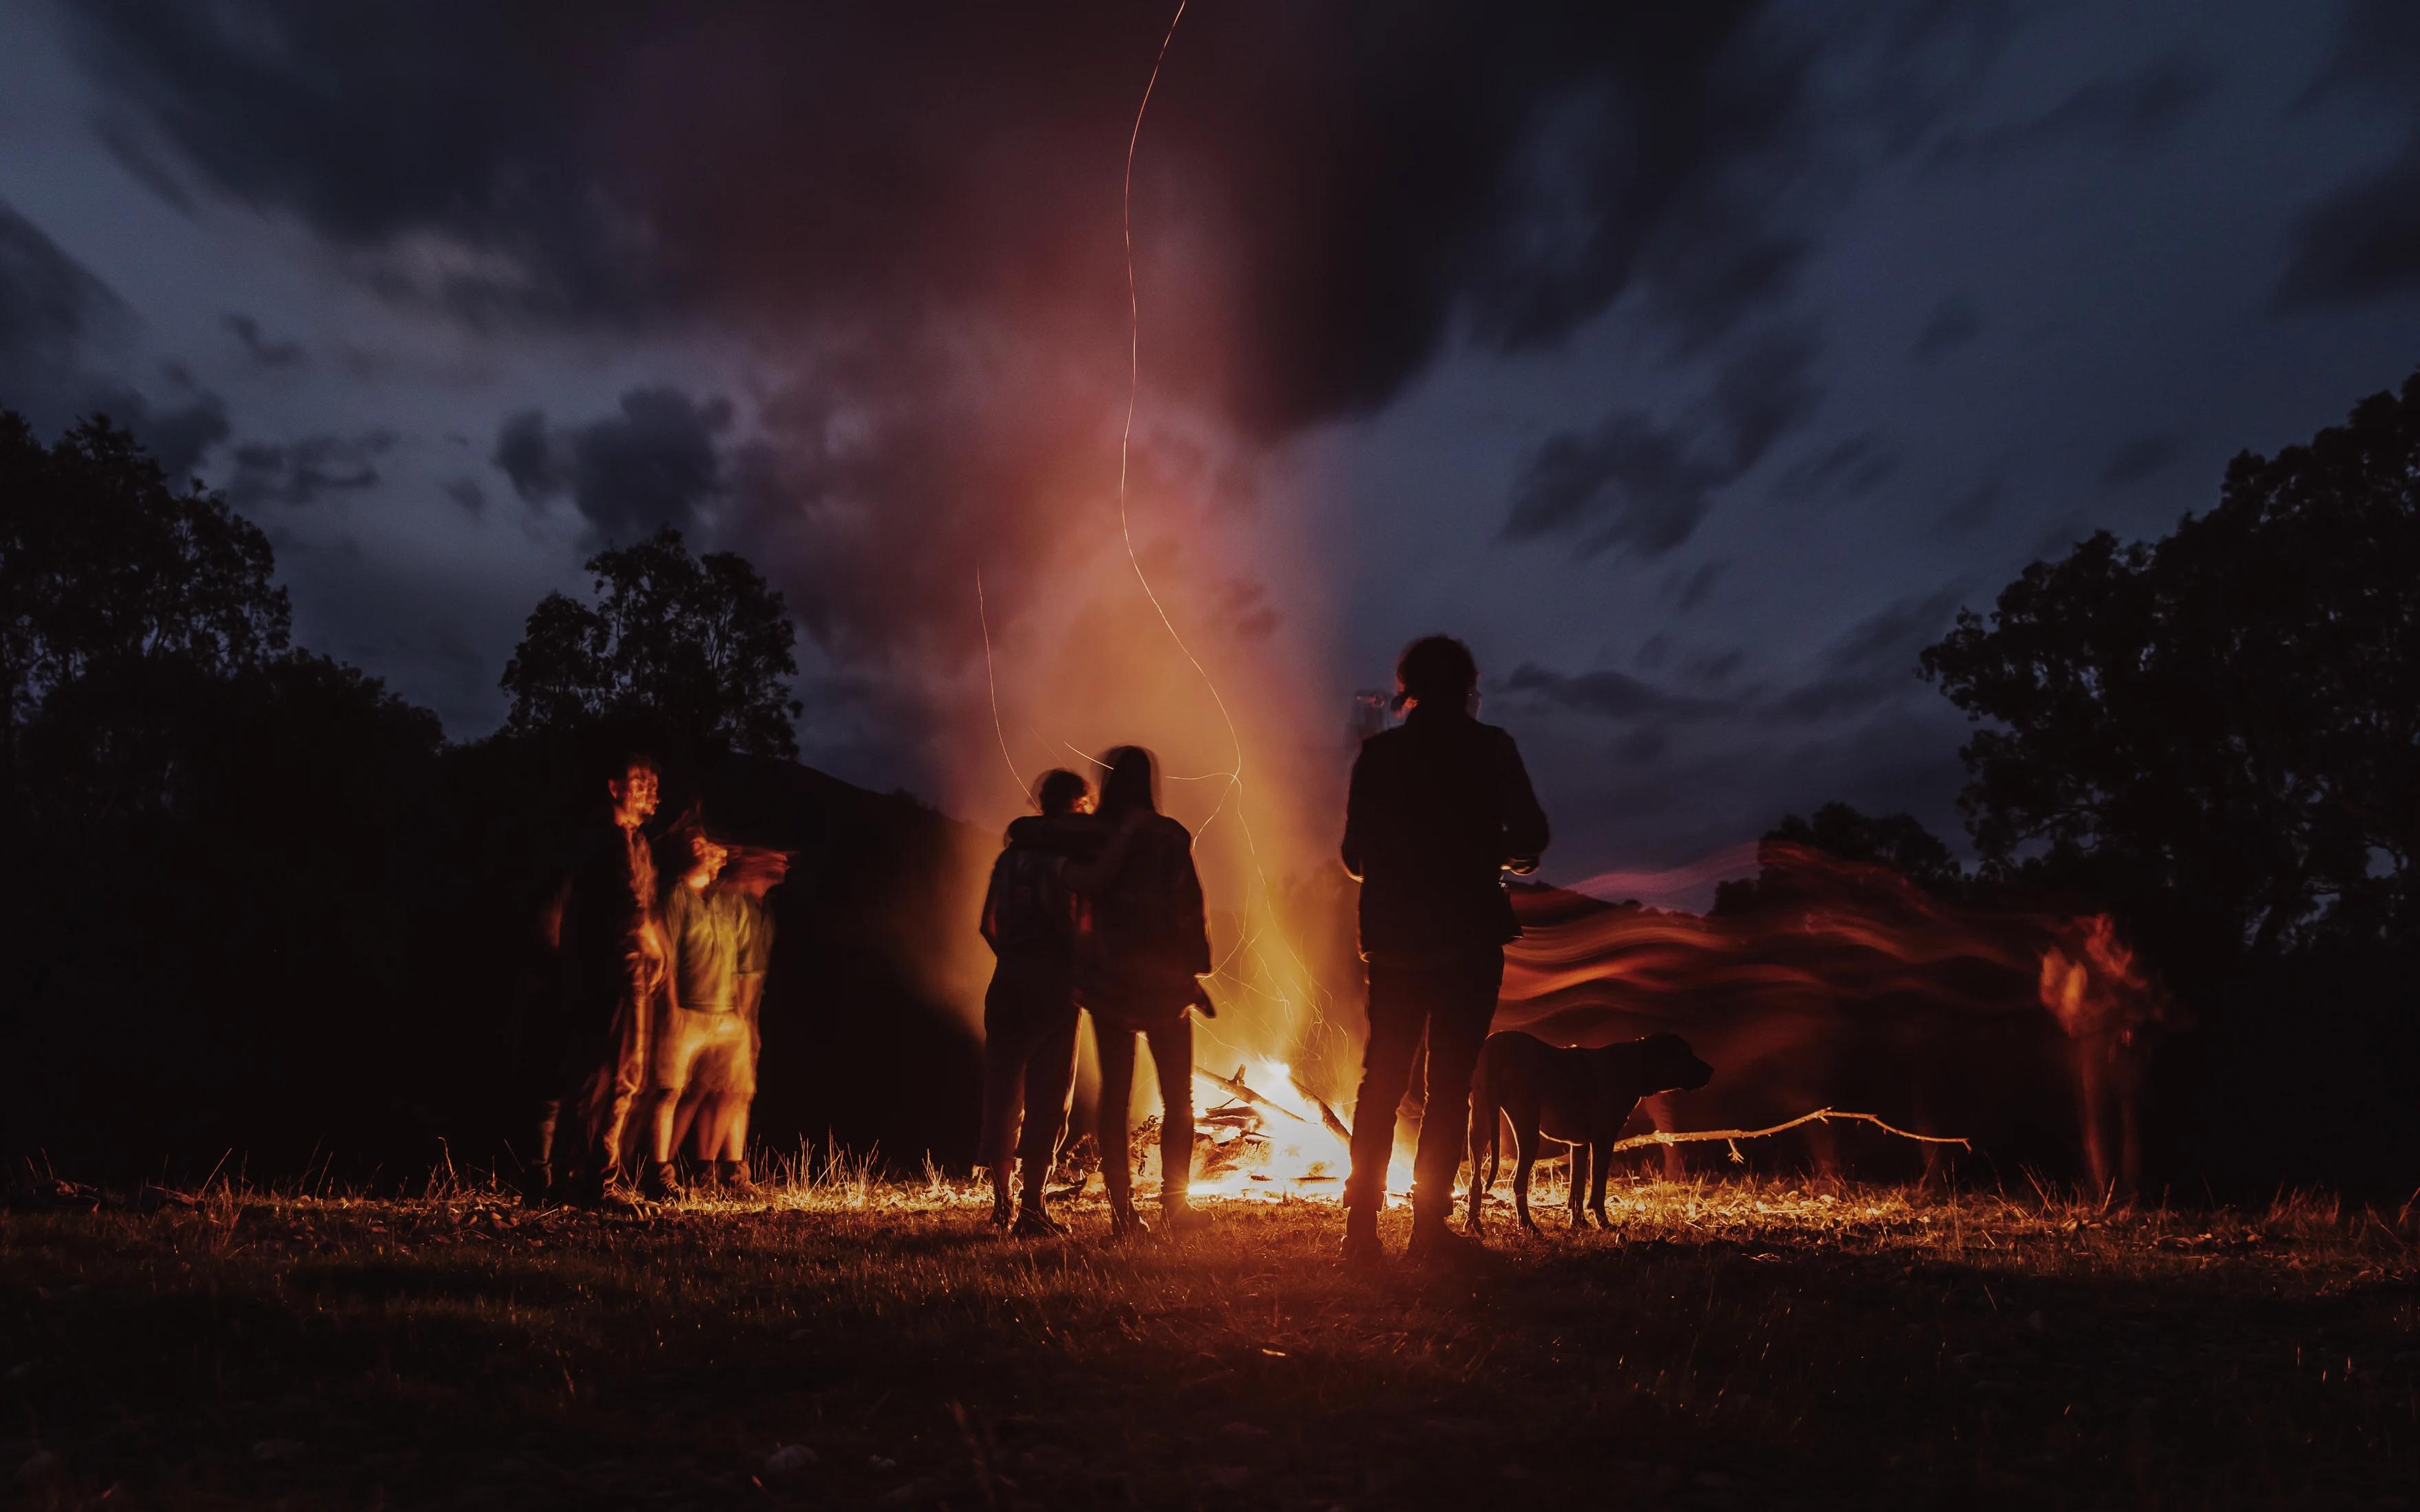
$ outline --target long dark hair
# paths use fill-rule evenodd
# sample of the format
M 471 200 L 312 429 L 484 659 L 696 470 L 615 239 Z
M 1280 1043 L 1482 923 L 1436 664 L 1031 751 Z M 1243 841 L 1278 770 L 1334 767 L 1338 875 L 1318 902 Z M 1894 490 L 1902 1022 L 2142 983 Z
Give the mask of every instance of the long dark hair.
M 1109 770 L 1099 788 L 1098 808 L 1102 813 L 1113 815 L 1137 808 L 1155 813 L 1159 812 L 1156 761 L 1151 752 L 1142 747 L 1130 745 L 1114 748 L 1104 758 Z

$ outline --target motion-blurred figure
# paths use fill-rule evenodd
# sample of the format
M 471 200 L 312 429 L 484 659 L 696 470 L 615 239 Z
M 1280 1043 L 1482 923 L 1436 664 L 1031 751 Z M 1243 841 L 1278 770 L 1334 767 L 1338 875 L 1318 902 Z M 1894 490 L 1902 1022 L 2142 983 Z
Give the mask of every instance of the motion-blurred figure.
M 981 918 L 981 932 L 998 959 L 985 999 L 984 1100 L 980 1157 L 989 1173 L 993 1195 L 992 1222 L 1026 1238 L 1065 1232 L 1047 1210 L 1046 1188 L 1066 1124 L 1075 1083 L 1077 1016 L 1075 953 L 1086 906 L 1066 874 L 1076 858 L 1093 859 L 1107 834 L 1090 816 L 1090 785 L 1076 772 L 1056 768 L 1040 779 L 1034 796 L 1041 814 L 1014 821 L 991 873 Z M 1013 1162 L 1023 1166 L 1021 1198 L 1013 1210 L 1009 1187 Z
M 647 1165 L 642 1195 L 660 1200 L 679 1194 L 673 1164 L 679 1116 L 686 1111 L 697 1159 L 721 1162 L 728 1134 L 720 1121 L 738 1103 L 740 1151 L 744 1153 L 744 1112 L 753 1094 L 756 1054 L 755 1011 L 761 1000 L 766 949 L 757 938 L 765 923 L 761 895 L 753 899 L 723 875 L 732 851 L 694 826 L 687 835 L 690 866 L 669 890 L 662 909 L 671 959 L 666 989 L 658 1006 L 650 1071 Z M 745 1181 L 742 1155 L 735 1152 L 729 1177 Z M 697 1121 L 709 1098 L 715 1103 L 717 1120 Z
M 635 753 L 620 763 L 607 785 L 613 806 L 609 823 L 597 827 L 583 846 L 566 898 L 561 934 L 565 1011 L 560 1021 L 560 1091 L 540 1104 L 536 1169 L 548 1187 L 578 1200 L 618 1208 L 632 1205 L 621 1180 L 618 1156 L 634 1101 L 645 1081 L 652 1000 L 663 986 L 667 952 L 658 909 L 657 871 L 644 825 L 657 808 L 659 778 L 652 758 Z M 559 1126 L 566 1105 L 574 1118 L 578 1180 L 555 1186 Z
M 1398 659 L 1398 701 L 1406 710 L 1404 723 L 1366 739 L 1353 768 L 1342 855 L 1346 871 L 1360 880 L 1359 941 L 1368 967 L 1369 1038 L 1352 1131 L 1344 1253 L 1350 1262 L 1374 1261 L 1398 1107 L 1425 1032 L 1427 1042 L 1426 1103 L 1415 1163 L 1411 1258 L 1429 1259 L 1464 1244 L 1446 1227 L 1465 1140 L 1471 1074 L 1493 1017 L 1503 971 L 1503 947 L 1521 933 L 1502 885 L 1502 871 L 1533 872 L 1548 839 L 1547 824 L 1512 738 L 1475 718 L 1478 671 L 1468 649 L 1455 639 L 1435 635 L 1413 642 Z
M 792 856 L 786 852 L 739 844 L 729 848 L 730 856 L 714 887 L 726 892 L 743 922 L 736 964 L 734 1012 L 744 1024 L 745 1052 L 734 1051 L 696 1065 L 681 1100 L 675 1138 L 675 1146 L 686 1139 L 695 1161 L 712 1163 L 717 1185 L 728 1196 L 747 1197 L 757 1194 L 745 1150 L 762 1047 L 761 1006 L 776 932 L 768 894 L 785 880 Z
M 1106 852 L 1093 903 L 1095 947 L 1088 953 L 1080 996 L 1093 1014 L 1101 1077 L 1096 1126 L 1115 1234 L 1146 1229 L 1133 1206 L 1128 1117 L 1138 1034 L 1148 1041 L 1163 1103 L 1161 1136 L 1163 1221 L 1187 1227 L 1199 1220 L 1187 1201 L 1193 1151 L 1192 1032 L 1188 1011 L 1209 1004 L 1201 979 L 1212 972 L 1202 891 L 1192 859 L 1190 831 L 1157 810 L 1156 764 L 1149 751 L 1130 745 L 1111 751 L 1098 812 L 1116 834 L 1114 859 Z

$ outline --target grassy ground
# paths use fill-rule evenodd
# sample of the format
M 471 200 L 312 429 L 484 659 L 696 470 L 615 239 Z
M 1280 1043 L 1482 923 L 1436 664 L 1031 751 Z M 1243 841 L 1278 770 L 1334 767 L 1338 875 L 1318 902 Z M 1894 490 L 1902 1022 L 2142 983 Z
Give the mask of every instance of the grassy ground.
M 1097 1198 L 1075 1207 L 1076 1239 L 1027 1245 L 995 1236 L 970 1189 L 829 1179 L 752 1210 L 695 1206 L 640 1221 L 520 1211 L 488 1194 L 388 1203 L 215 1194 L 193 1209 L 0 1216 L 0 1473 L 27 1504 L 1148 1506 L 1203 1507 L 1983 1505 L 2039 1508 L 2262 1504 L 2396 1507 L 2420 1501 L 2420 1238 L 2412 1211 L 2347 1212 L 2307 1200 L 2260 1213 L 2118 1213 L 1997 1196 L 1656 1183 L 1619 1187 L 1615 1231 L 1494 1239 L 1495 1263 L 1464 1278 L 1347 1274 L 1329 1261 L 1340 1220 L 1324 1203 L 1223 1204 L 1208 1235 L 1111 1245 Z

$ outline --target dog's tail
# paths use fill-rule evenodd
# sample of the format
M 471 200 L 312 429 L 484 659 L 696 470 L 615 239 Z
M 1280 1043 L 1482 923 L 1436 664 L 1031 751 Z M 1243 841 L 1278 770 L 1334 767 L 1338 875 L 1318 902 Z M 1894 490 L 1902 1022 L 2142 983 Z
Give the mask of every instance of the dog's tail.
M 1498 1093 L 1495 1086 L 1495 1057 L 1483 1046 L 1474 1073 L 1467 1139 L 1471 1173 L 1466 1227 L 1473 1235 L 1482 1231 L 1481 1211 L 1485 1194 L 1496 1180 L 1500 1158 L 1501 1126 Z M 1483 1176 L 1481 1158 L 1483 1140 L 1486 1157 Z

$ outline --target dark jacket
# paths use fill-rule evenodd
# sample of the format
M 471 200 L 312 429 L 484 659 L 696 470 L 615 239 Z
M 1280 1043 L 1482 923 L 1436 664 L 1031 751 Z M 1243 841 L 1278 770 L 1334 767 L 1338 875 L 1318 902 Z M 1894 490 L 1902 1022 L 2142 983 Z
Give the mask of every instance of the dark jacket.
M 575 1001 L 607 1000 L 625 988 L 643 946 L 642 935 L 659 917 L 659 882 L 650 842 L 643 831 L 627 831 L 610 821 L 586 829 L 571 872 L 561 933 L 567 995 Z
M 1496 949 L 1521 933 L 1499 876 L 1503 870 L 1531 871 L 1548 841 L 1548 826 L 1512 738 L 1501 729 L 1479 723 L 1457 708 L 1417 706 L 1403 726 L 1367 738 L 1353 769 L 1342 853 L 1345 868 L 1362 882 L 1359 905 L 1360 952 L 1370 959 L 1440 960 Z

